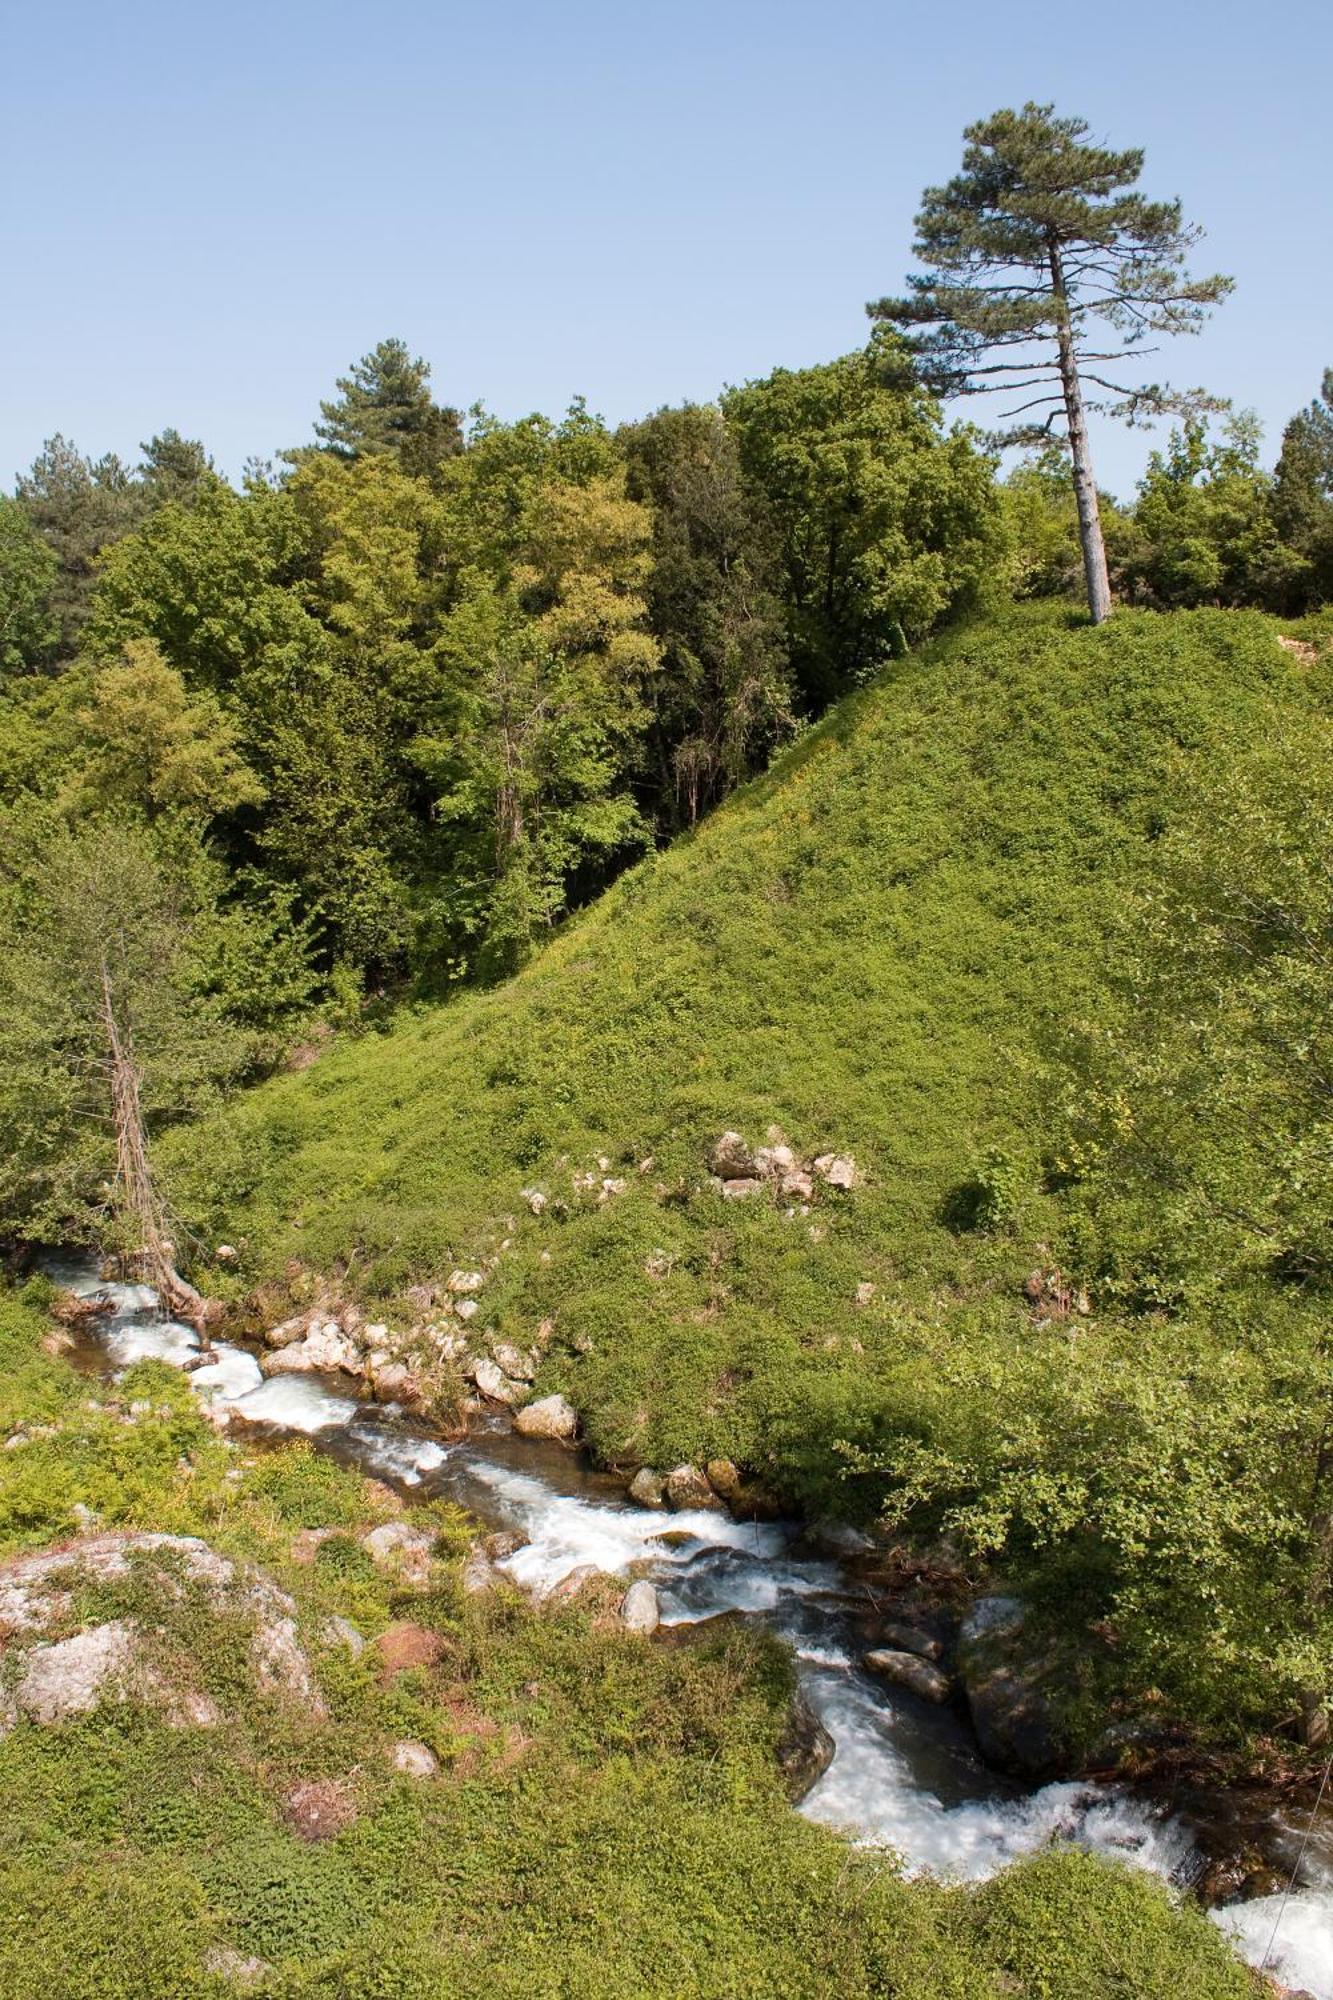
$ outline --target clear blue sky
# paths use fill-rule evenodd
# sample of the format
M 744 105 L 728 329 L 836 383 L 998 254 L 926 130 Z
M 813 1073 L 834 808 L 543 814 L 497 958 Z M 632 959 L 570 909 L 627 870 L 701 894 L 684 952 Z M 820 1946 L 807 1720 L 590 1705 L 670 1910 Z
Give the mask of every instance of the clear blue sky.
M 895 0 L 565 0 L 452 0 L 352 7 L 343 0 L 121 0 L 121 4 L 8 4 L 0 28 L 0 188 L 3 272 L 0 481 L 7 483 L 57 428 L 88 451 L 125 453 L 166 424 L 204 439 L 224 471 L 303 438 L 334 377 L 383 335 L 400 334 L 429 360 L 440 400 L 559 412 L 576 392 L 614 421 L 786 365 L 831 358 L 865 339 L 864 300 L 901 285 L 919 190 L 955 169 L 963 124 L 1005 103 L 1051 99 L 1114 142 L 1147 147 L 1146 190 L 1179 196 L 1209 231 L 1199 261 L 1236 274 L 1239 290 L 1201 341 L 1178 342 L 1166 368 L 1259 409 L 1271 438 L 1333 363 L 1333 182 L 1328 133 L 1333 73 L 1333 11 L 1324 0 L 1127 0 L 1115 8 L 969 0 L 942 10 Z M 1096 438 L 1102 483 L 1126 492 L 1144 462 L 1146 439 L 1103 427 Z

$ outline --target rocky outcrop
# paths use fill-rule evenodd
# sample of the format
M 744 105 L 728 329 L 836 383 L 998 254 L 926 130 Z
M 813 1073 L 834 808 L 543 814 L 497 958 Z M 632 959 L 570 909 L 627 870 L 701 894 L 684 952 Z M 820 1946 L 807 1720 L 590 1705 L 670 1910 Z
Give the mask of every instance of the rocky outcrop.
M 519 1410 L 515 1418 L 515 1429 L 524 1436 L 568 1441 L 574 1438 L 578 1427 L 577 1414 L 563 1395 L 556 1394 L 528 1404 Z
M 796 1805 L 805 1797 L 832 1763 L 836 1748 L 834 1739 L 816 1715 L 805 1696 L 798 1690 L 793 1697 L 783 1731 L 776 1747 L 776 1758 L 790 1801 Z
M 311 1719 L 322 1719 L 326 1710 L 312 1667 L 301 1643 L 293 1601 L 260 1571 L 219 1554 L 199 1538 L 123 1531 L 88 1538 L 74 1547 L 19 1559 L 0 1569 L 0 1647 L 7 1690 L 0 1729 L 23 1716 L 44 1725 L 92 1711 L 102 1701 L 136 1701 L 162 1711 L 174 1725 L 209 1727 L 223 1719 L 190 1658 L 173 1656 L 164 1666 L 155 1631 L 128 1617 L 90 1622 L 69 1633 L 79 1587 L 129 1580 L 160 1591 L 164 1626 L 186 1587 L 198 1587 L 215 1615 L 240 1619 L 249 1629 L 249 1664 L 256 1692 L 286 1700 Z
M 957 1643 L 957 1665 L 978 1741 L 987 1760 L 998 1768 L 1025 1779 L 1042 1780 L 1058 1772 L 1062 1762 L 1062 1748 L 1047 1693 L 1049 1663 L 1037 1653 L 1029 1633 L 1027 1609 L 1021 1600 L 1006 1595 L 978 1598 L 962 1622 Z
M 430 1581 L 431 1558 L 436 1537 L 434 1533 L 399 1520 L 382 1524 L 361 1537 L 361 1545 L 380 1569 L 417 1588 L 424 1588 Z

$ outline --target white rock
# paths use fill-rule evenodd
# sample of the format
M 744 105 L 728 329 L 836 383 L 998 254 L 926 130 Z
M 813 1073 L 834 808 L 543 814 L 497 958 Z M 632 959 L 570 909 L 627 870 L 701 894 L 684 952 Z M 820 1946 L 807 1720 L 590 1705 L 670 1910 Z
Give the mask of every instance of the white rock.
M 521 1196 L 534 1216 L 540 1216 L 545 1210 L 548 1205 L 548 1198 L 540 1189 L 521 1189 Z
M 826 1154 L 814 1160 L 814 1173 L 829 1186 L 844 1191 L 852 1188 L 857 1182 L 857 1170 L 855 1161 L 849 1156 Z
M 57 1643 L 34 1645 L 27 1658 L 24 1674 L 15 1694 L 18 1707 L 34 1721 L 48 1725 L 94 1709 L 105 1692 L 120 1684 L 122 1691 L 131 1671 L 135 1648 L 134 1630 L 126 1621 L 117 1620 L 93 1627 Z
M 563 1395 L 556 1394 L 529 1404 L 518 1412 L 514 1420 L 514 1429 L 525 1436 L 565 1440 L 573 1437 L 577 1431 L 578 1421 L 576 1412 Z
M 481 1291 L 485 1282 L 484 1272 L 455 1270 L 450 1276 L 447 1282 L 448 1291 L 456 1296 L 472 1294 Z
M 494 1343 L 493 1350 L 494 1359 L 506 1375 L 513 1380 L 524 1383 L 531 1383 L 536 1374 L 536 1358 L 533 1354 L 522 1352 L 513 1342 L 502 1341 Z
M 470 1297 L 461 1297 L 455 1308 L 456 1316 L 466 1322 L 474 1318 L 479 1310 L 479 1305 L 477 1299 Z
M 392 1747 L 391 1762 L 398 1772 L 415 1779 L 431 1779 L 439 1769 L 438 1760 L 428 1746 L 417 1740 L 400 1740 Z
M 648 1579 L 639 1579 L 632 1584 L 623 1599 L 620 1608 L 621 1621 L 628 1630 L 647 1635 L 655 1631 L 660 1623 L 660 1609 L 657 1591 Z
M 521 1399 L 524 1392 L 521 1386 L 509 1380 L 495 1362 L 489 1359 L 481 1359 L 469 1364 L 467 1372 L 481 1395 L 492 1401 L 511 1406 Z

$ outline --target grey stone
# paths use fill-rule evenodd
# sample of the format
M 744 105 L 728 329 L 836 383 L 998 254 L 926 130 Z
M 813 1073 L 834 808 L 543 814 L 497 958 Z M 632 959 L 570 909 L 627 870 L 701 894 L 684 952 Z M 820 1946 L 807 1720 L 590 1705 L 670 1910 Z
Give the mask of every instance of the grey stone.
M 913 1654 L 926 1660 L 938 1662 L 944 1650 L 939 1639 L 917 1627 L 901 1622 L 889 1620 L 884 1622 L 880 1628 L 881 1643 L 886 1647 Z
M 798 1804 L 809 1792 L 832 1763 L 836 1747 L 833 1737 L 816 1715 L 806 1697 L 798 1690 L 792 1698 L 783 1732 L 776 1747 L 776 1759 L 783 1775 L 788 1796 L 793 1804 Z
M 94 1709 L 105 1692 L 126 1692 L 135 1654 L 135 1629 L 125 1621 L 117 1620 L 92 1627 L 60 1642 L 32 1647 L 15 1697 L 20 1710 L 36 1722 L 49 1725 Z
M 650 1636 L 660 1624 L 660 1609 L 657 1590 L 648 1579 L 640 1579 L 632 1583 L 620 1606 L 621 1621 L 628 1630 Z
M 725 1181 L 753 1179 L 757 1170 L 755 1159 L 742 1135 L 733 1131 L 725 1131 L 710 1149 L 709 1162 L 712 1172 Z
M 996 1767 L 1017 1776 L 1037 1780 L 1051 1776 L 1061 1767 L 1062 1753 L 1047 1692 L 1048 1662 L 1036 1656 L 1026 1631 L 1026 1609 L 1021 1600 L 1003 1595 L 978 1598 L 965 1618 L 958 1634 L 957 1661 L 974 1728 L 984 1756 Z

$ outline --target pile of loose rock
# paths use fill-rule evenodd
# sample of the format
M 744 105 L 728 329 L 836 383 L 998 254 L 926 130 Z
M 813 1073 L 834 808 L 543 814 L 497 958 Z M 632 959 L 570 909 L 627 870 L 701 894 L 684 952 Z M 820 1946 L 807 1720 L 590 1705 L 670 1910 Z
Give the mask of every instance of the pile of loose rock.
M 765 1145 L 752 1150 L 742 1134 L 728 1129 L 710 1148 L 709 1163 L 714 1188 L 727 1200 L 741 1200 L 766 1193 L 791 1205 L 791 1213 L 807 1214 L 820 1186 L 845 1193 L 858 1184 L 859 1174 L 854 1158 L 830 1151 L 810 1158 L 799 1157 L 777 1127 L 769 1127 Z

